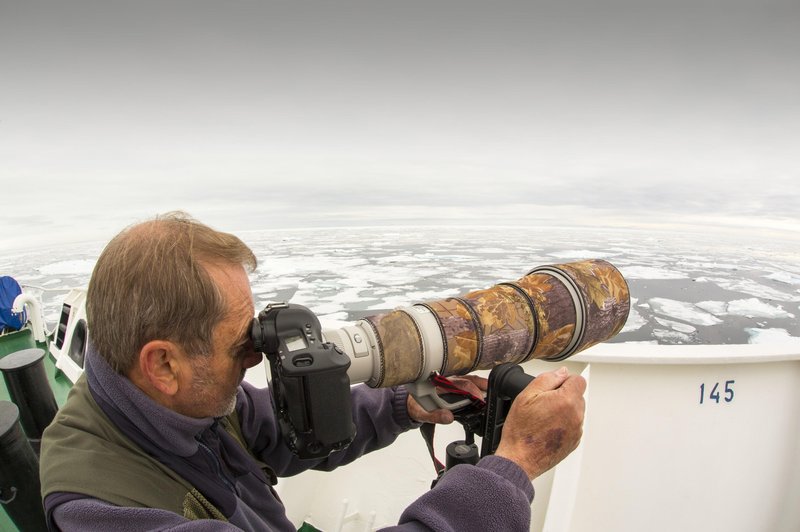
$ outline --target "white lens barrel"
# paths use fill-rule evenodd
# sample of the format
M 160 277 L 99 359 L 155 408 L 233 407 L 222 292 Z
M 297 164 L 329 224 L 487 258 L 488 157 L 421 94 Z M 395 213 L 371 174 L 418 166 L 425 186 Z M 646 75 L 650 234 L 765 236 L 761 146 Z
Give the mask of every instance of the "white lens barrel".
M 362 320 L 352 325 L 337 329 L 323 329 L 323 336 L 326 341 L 332 342 L 344 351 L 351 360 L 351 365 L 347 372 L 352 384 L 366 382 L 376 379 L 372 376 L 378 372 L 379 351 L 378 344 L 371 327 Z
M 432 312 L 426 307 L 422 305 L 412 305 L 414 306 L 398 309 L 407 313 L 416 323 L 420 333 L 423 347 L 423 357 L 424 361 L 422 366 L 421 377 L 426 378 L 434 372 L 442 372 L 444 357 L 444 341 L 442 332 L 438 321 Z
M 352 361 L 348 373 L 351 384 L 366 382 L 370 386 L 379 386 L 381 379 L 381 367 L 384 362 L 380 343 L 375 335 L 373 327 L 365 320 L 360 320 L 354 324 L 337 329 L 323 329 L 323 336 L 326 341 L 332 342 L 342 349 Z M 444 354 L 443 337 L 437 319 L 429 309 L 421 305 L 395 309 L 408 315 L 416 324 L 420 337 L 423 361 L 419 373 L 421 378 L 427 378 L 432 372 L 442 372 Z

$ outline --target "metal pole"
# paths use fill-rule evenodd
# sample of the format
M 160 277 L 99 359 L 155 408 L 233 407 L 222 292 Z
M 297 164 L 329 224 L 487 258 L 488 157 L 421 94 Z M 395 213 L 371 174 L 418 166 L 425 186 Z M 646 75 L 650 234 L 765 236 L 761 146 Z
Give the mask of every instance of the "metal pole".
M 13 403 L 6 401 L 0 401 L 0 502 L 10 518 L 20 531 L 47 531 L 40 491 L 39 468 L 38 459 L 31 446 L 20 427 L 18 407 Z
M 44 365 L 45 352 L 41 349 L 25 349 L 8 355 L 0 359 L 0 366 L 11 400 L 18 406 L 20 415 L 20 422 L 37 456 L 39 452 L 41 437 L 44 430 L 54 418 L 58 408 L 52 389 L 48 381 Z

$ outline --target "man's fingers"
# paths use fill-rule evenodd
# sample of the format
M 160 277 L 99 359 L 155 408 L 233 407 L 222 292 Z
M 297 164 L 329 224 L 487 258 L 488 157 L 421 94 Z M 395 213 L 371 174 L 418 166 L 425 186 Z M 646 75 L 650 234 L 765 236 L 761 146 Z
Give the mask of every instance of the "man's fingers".
M 572 375 L 559 387 L 566 392 L 574 392 L 579 395 L 583 395 L 586 389 L 587 385 L 586 380 L 582 376 L 578 375 Z
M 478 397 L 482 397 L 486 394 L 482 393 L 486 390 L 488 381 L 480 377 L 474 376 L 466 376 L 462 377 L 450 377 L 450 381 L 462 390 L 469 392 L 469 393 Z
M 566 381 L 569 376 L 567 368 L 563 367 L 558 370 L 539 374 L 526 388 L 526 392 L 540 393 L 557 389 Z
M 466 375 L 459 378 L 465 379 L 469 381 L 475 385 L 479 390 L 484 391 L 488 390 L 488 380 L 487 378 L 475 375 Z
M 454 420 L 454 416 L 451 411 L 445 409 L 441 409 L 431 413 L 434 415 L 435 423 L 442 424 L 451 424 Z
M 408 414 L 411 419 L 418 422 L 423 422 L 441 424 L 449 424 L 454 421 L 454 417 L 451 411 L 444 409 L 437 409 L 430 412 L 426 411 L 410 394 L 407 399 L 407 404 Z

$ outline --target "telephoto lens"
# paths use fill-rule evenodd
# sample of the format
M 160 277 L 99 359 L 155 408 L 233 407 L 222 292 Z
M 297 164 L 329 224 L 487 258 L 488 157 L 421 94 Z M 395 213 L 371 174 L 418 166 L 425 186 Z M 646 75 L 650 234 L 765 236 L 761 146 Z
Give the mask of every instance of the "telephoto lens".
M 419 381 L 434 372 L 447 376 L 466 374 L 476 370 L 490 369 L 500 363 L 520 363 L 533 359 L 559 361 L 616 335 L 623 327 L 630 309 L 630 295 L 626 281 L 619 271 L 607 261 L 595 259 L 537 267 L 516 281 L 500 283 L 486 289 L 473 291 L 461 296 L 426 302 L 367 317 L 350 326 L 322 331 L 325 338 L 340 347 L 352 359 L 348 374 L 352 383 L 364 382 L 373 387 L 384 387 Z

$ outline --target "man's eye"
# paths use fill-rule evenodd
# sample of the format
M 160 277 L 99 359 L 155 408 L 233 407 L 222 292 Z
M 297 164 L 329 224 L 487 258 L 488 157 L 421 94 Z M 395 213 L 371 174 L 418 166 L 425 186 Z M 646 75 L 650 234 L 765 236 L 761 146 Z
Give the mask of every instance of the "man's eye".
M 249 354 L 252 349 L 252 345 L 249 339 L 238 344 L 234 347 L 232 351 L 235 357 L 240 357 L 244 356 Z

